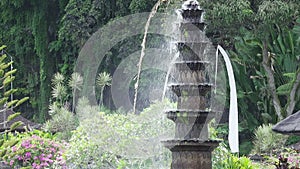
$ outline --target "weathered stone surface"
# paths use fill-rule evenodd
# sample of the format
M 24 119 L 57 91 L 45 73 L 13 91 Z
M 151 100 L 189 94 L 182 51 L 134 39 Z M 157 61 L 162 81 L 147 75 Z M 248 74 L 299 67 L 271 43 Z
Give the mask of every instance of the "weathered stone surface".
M 209 77 L 210 65 L 209 58 L 214 57 L 215 53 L 211 43 L 205 35 L 204 31 L 205 27 L 205 23 L 203 21 L 203 10 L 198 6 L 198 2 L 194 0 L 184 2 L 183 9 L 179 10 L 182 20 L 174 25 L 178 26 L 179 38 L 176 44 L 179 56 L 173 65 L 171 75 L 174 79 L 174 82 L 168 84 L 168 86 L 178 97 L 177 110 L 173 110 L 167 111 L 167 117 L 175 123 L 175 138 L 171 140 L 163 141 L 164 145 L 172 152 L 172 160 L 171 169 L 212 169 L 211 156 L 212 150 L 218 145 L 218 141 L 212 141 L 208 139 L 208 123 L 212 117 L 213 112 L 209 111 L 209 104 L 210 96 L 209 94 L 214 86 L 210 81 Z

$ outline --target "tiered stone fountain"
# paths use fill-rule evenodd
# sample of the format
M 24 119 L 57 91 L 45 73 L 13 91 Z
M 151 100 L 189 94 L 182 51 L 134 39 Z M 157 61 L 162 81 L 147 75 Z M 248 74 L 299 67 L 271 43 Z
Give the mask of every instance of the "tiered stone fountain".
M 188 0 L 183 4 L 182 9 L 178 10 L 181 19 L 176 25 L 179 31 L 178 40 L 176 43 L 177 49 L 179 56 L 173 64 L 171 75 L 175 80 L 175 82 L 169 83 L 168 86 L 178 97 L 178 104 L 176 110 L 170 110 L 166 111 L 168 119 L 174 121 L 176 125 L 175 130 L 175 138 L 171 140 L 163 141 L 164 145 L 172 152 L 172 160 L 171 169 L 212 169 L 211 157 L 211 153 L 218 145 L 218 141 L 210 140 L 208 138 L 208 122 L 214 115 L 209 106 L 210 98 L 209 94 L 213 87 L 209 74 L 212 66 L 209 58 L 215 57 L 215 49 L 204 33 L 205 25 L 203 21 L 203 11 L 196 0 Z

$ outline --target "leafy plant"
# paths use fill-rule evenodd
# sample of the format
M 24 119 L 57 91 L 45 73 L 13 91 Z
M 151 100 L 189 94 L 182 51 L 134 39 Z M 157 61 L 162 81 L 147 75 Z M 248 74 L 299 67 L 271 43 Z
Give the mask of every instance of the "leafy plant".
M 15 142 L 10 146 L 0 149 L 6 151 L 6 153 L 3 158 L 1 162 L 3 162 L 13 168 L 18 168 L 27 169 L 31 168 L 35 169 L 52 168 L 66 168 L 65 162 L 62 156 L 64 149 L 64 144 L 55 141 L 53 136 L 49 133 L 45 133 L 35 130 L 35 131 L 23 133 L 23 134 L 18 133 L 14 134 L 11 133 L 7 135 L 4 144 L 11 142 Z
M 63 107 L 57 109 L 55 114 L 54 114 L 50 120 L 46 121 L 46 122 L 43 127 L 43 129 L 47 132 L 57 133 L 57 138 L 58 138 L 62 140 L 69 140 L 71 137 L 73 129 L 74 131 L 78 125 L 78 120 L 76 116 L 74 114 Z
M 213 159 L 212 157 L 213 167 L 215 169 L 253 169 L 257 169 L 259 168 L 254 165 L 253 164 L 249 158 L 245 157 L 239 157 L 231 153 L 230 152 L 224 142 L 222 142 L 213 152 Z
M 254 132 L 255 138 L 254 136 L 253 145 L 254 145 L 253 149 L 253 153 L 261 155 L 262 153 L 267 154 L 272 154 L 274 153 L 273 150 L 282 148 L 282 147 L 287 139 L 287 136 L 280 134 L 276 133 L 273 131 L 272 130 L 272 125 L 270 124 L 267 125 L 263 124 L 263 125 L 258 127 Z
M 65 77 L 61 74 L 60 73 L 56 73 L 56 75 L 55 73 L 52 79 L 52 83 L 53 87 L 52 88 L 52 93 L 51 91 L 53 99 L 55 99 L 55 102 L 59 103 L 60 106 L 62 106 L 66 100 L 67 89 L 65 85 L 64 86 L 64 81 Z
M 108 114 L 103 112 L 99 112 L 99 107 L 87 105 L 82 105 L 88 100 L 84 99 L 79 101 L 79 105 L 84 106 L 85 107 L 77 107 L 78 114 L 80 115 L 80 125 L 74 132 L 70 142 L 70 146 L 66 152 L 66 157 L 68 165 L 71 168 L 137 168 L 164 168 L 169 164 L 170 154 L 168 150 L 162 147 L 159 138 L 166 137 L 172 133 L 173 129 L 173 123 L 169 120 L 164 120 L 161 112 L 163 109 L 172 105 L 167 102 L 158 102 L 143 111 L 140 115 L 131 114 Z M 157 161 L 157 159 L 161 159 L 161 161 Z
M 100 89 L 100 96 L 99 107 L 101 107 L 103 103 L 103 97 L 104 87 L 106 86 L 110 86 L 111 84 L 112 77 L 111 77 L 109 73 L 103 72 L 99 74 L 98 75 L 97 79 L 96 81 L 97 85 Z
M 299 152 L 296 151 L 292 149 L 286 148 L 288 149 L 283 150 L 278 157 L 279 158 L 271 157 L 267 157 L 268 160 L 267 163 L 271 164 L 276 166 L 276 169 L 299 169 L 300 161 L 300 156 Z
M 4 119 L 4 123 L 0 123 L 0 125 L 4 125 L 2 126 L 7 129 L 10 128 L 10 130 L 13 130 L 18 127 L 23 123 L 19 122 L 14 122 L 11 126 L 7 126 L 7 122 L 11 120 L 12 120 L 19 115 L 21 114 L 19 113 L 15 113 L 7 117 L 5 112 L 9 109 L 13 109 L 20 105 L 29 99 L 28 97 L 25 97 L 19 100 L 17 99 L 11 100 L 10 96 L 19 90 L 17 89 L 9 88 L 11 84 L 14 80 L 15 78 L 14 74 L 15 74 L 17 70 L 16 69 L 12 69 L 12 66 L 13 62 L 6 63 L 5 58 L 6 60 L 7 55 L 2 52 L 1 52 L 0 59 L 0 88 L 1 92 L 0 103 L 0 112 L 1 116 L 3 114 Z M 0 51 L 2 51 L 7 47 L 5 46 L 0 46 Z M 11 68 L 10 69 L 10 70 L 7 69 Z
M 83 84 L 83 79 L 80 74 L 75 72 L 75 73 L 72 74 L 70 79 L 69 82 L 69 86 L 71 87 L 72 91 L 72 99 L 73 97 L 72 106 L 72 112 L 73 114 L 76 106 L 75 100 L 76 102 L 76 92 L 77 90 L 80 91 Z

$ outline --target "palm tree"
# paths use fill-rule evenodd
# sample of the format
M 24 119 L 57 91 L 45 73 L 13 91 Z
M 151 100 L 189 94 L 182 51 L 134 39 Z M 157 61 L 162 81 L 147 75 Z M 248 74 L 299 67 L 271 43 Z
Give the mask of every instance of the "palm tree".
M 51 81 L 52 81 L 52 85 L 55 86 L 58 84 L 63 84 L 64 79 L 65 79 L 63 75 L 61 73 L 57 72 L 58 73 L 55 73 Z
M 73 99 L 72 104 L 72 113 L 74 113 L 75 109 L 76 105 L 75 107 L 76 97 L 76 91 L 78 90 L 80 91 L 83 84 L 83 79 L 81 75 L 78 73 L 76 72 L 72 74 L 68 84 L 72 89 L 72 95 Z
M 66 95 L 67 94 L 67 90 L 65 86 L 63 84 L 59 83 L 57 84 L 56 85 L 52 87 L 52 97 L 55 98 L 60 105 L 63 105 L 63 99 Z
M 100 96 L 99 107 L 101 107 L 103 103 L 103 95 L 104 87 L 106 86 L 110 86 L 111 84 L 112 77 L 111 77 L 109 73 L 105 72 L 101 72 L 103 73 L 98 74 L 97 81 L 96 80 L 97 85 L 100 89 Z

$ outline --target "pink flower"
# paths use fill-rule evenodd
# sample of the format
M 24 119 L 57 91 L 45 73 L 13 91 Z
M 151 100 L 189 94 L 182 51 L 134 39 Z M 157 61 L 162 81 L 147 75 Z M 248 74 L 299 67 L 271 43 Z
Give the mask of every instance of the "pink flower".
M 51 159 L 53 155 L 51 154 L 50 154 L 47 156 L 50 160 Z
M 14 160 L 11 160 L 10 162 L 10 166 L 13 166 L 14 162 Z
M 21 145 L 22 147 L 27 148 L 25 149 L 31 148 L 32 144 L 31 146 L 30 140 L 24 140 Z
M 31 153 L 30 152 L 26 152 L 25 154 L 25 158 L 31 158 Z
M 13 146 L 12 149 L 13 152 L 16 152 L 17 151 L 17 147 L 15 146 Z

